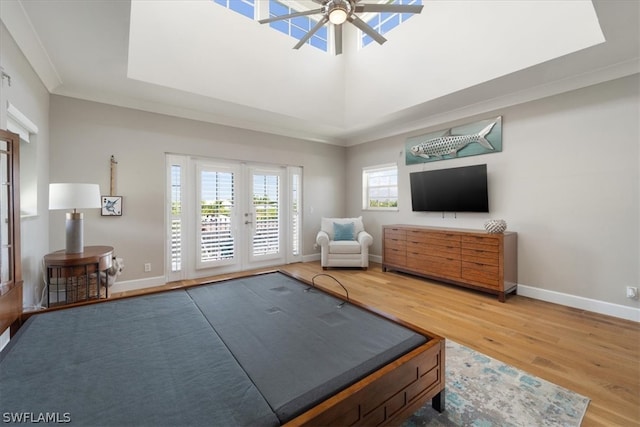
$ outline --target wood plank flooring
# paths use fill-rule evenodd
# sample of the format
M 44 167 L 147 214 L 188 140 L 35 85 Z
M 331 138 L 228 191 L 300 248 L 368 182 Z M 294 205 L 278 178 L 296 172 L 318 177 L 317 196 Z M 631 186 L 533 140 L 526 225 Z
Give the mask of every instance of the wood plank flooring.
M 499 303 L 495 296 L 397 273 L 383 273 L 379 264 L 372 264 L 367 271 L 347 269 L 332 269 L 323 272 L 333 276 L 349 289 L 350 298 L 489 355 L 497 359 L 588 397 L 591 401 L 582 426 L 640 426 L 640 324 L 607 316 L 514 295 L 509 296 L 506 303 Z M 279 269 L 309 281 L 314 275 L 323 271 L 318 262 L 285 265 Z M 171 283 L 152 290 L 173 288 L 233 277 L 240 274 L 231 274 L 204 279 Z M 320 276 L 316 280 L 317 285 L 342 294 L 342 289 L 329 278 Z M 117 294 L 112 297 L 150 292 L 152 289 Z

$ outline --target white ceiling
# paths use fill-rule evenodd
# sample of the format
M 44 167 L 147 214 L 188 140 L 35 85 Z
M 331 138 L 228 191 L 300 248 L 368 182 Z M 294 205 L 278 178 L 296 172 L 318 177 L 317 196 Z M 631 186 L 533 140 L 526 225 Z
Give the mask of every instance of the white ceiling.
M 293 51 L 295 40 L 206 0 L 193 1 L 31 0 L 1 0 L 0 18 L 51 93 L 333 144 L 351 145 L 464 117 L 640 72 L 640 2 L 633 0 L 559 0 L 515 1 L 423 0 L 424 11 L 385 35 L 389 42 L 381 46 L 373 44 L 362 50 L 356 48 L 357 31 L 345 23 L 344 55 L 333 56 L 308 46 Z

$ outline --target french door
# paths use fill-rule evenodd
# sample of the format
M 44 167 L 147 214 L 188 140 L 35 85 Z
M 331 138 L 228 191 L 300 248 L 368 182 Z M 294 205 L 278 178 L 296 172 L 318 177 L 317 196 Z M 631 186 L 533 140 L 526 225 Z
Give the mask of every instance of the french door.
M 190 159 L 179 156 L 168 156 L 169 195 L 171 199 L 168 226 L 168 280 L 176 280 L 249 269 L 292 262 L 300 259 L 299 242 L 300 168 L 272 165 L 247 164 L 238 162 L 201 159 Z

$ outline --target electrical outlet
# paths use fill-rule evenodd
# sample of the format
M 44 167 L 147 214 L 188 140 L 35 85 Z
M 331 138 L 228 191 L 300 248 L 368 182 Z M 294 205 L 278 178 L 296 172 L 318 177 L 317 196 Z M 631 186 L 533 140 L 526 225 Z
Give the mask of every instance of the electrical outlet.
M 637 287 L 627 286 L 626 290 L 626 294 L 627 298 L 633 299 L 637 299 L 638 297 L 638 289 Z
M 144 271 L 146 272 L 150 272 L 151 270 L 151 263 L 145 263 L 144 266 Z

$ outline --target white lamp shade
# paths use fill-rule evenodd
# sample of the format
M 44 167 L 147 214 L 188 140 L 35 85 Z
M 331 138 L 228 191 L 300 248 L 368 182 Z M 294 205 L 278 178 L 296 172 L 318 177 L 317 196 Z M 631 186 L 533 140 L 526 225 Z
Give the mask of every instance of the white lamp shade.
M 347 11 L 341 8 L 336 8 L 331 11 L 329 15 L 329 19 L 332 24 L 339 25 L 345 22 L 347 18 Z
M 101 199 L 99 184 L 71 183 L 51 183 L 49 187 L 49 210 L 72 209 L 78 209 L 101 208 L 100 200 Z

